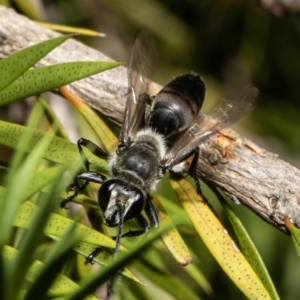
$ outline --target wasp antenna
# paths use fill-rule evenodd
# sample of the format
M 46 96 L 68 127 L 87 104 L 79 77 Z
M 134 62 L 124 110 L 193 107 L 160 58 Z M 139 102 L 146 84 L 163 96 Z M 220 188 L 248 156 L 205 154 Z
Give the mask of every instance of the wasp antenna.
M 124 205 L 120 204 L 118 207 L 119 218 L 118 231 L 115 239 L 116 243 L 115 250 L 114 248 L 113 255 L 113 259 L 116 259 L 118 253 L 120 248 L 122 236 L 123 234 L 123 225 L 124 221 L 125 213 Z M 107 282 L 107 298 L 109 298 L 112 292 L 113 286 L 113 277 L 111 277 Z
M 120 219 L 119 217 L 118 231 L 116 237 L 116 244 L 113 255 L 113 259 L 115 259 L 118 253 L 120 248 L 121 240 L 123 233 L 123 228 L 124 218 L 125 212 L 124 205 L 120 205 L 119 208 L 119 213 Z

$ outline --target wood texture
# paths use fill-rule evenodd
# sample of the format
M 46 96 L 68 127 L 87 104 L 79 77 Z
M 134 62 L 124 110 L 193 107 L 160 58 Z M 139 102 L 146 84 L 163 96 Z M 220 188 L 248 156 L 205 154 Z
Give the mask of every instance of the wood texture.
M 198 172 L 199 176 L 219 187 L 236 203 L 241 203 L 247 206 L 265 220 L 283 231 L 288 232 L 284 222 L 285 217 L 289 219 L 300 228 L 300 170 L 281 160 L 275 155 L 257 146 L 247 139 L 228 129 L 221 131 L 200 147 L 201 151 L 198 166 Z M 91 106 L 95 108 L 117 124 L 121 124 L 125 101 L 125 96 L 127 89 L 127 76 L 125 67 L 119 67 L 71 84 L 71 90 L 83 99 Z M 0 57 L 3 58 L 19 50 L 44 40 L 57 36 L 59 34 L 42 27 L 24 17 L 17 14 L 12 10 L 0 6 Z M 111 60 L 111 59 L 97 51 L 86 46 L 74 40 L 69 40 L 49 54 L 39 62 L 38 66 L 60 63 L 69 61 L 96 60 Z M 155 93 L 159 90 L 159 86 L 154 83 L 151 92 Z

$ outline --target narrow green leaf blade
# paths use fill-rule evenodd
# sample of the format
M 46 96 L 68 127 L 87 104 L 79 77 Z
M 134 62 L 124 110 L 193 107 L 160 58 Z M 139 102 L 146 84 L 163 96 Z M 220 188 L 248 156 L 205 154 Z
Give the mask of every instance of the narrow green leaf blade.
M 235 215 L 231 208 L 224 199 L 219 198 L 222 197 L 220 193 L 215 191 L 223 206 L 230 222 L 238 239 L 240 245 L 246 257 L 264 285 L 269 292 L 273 300 L 278 300 L 280 299 L 278 294 L 269 274 L 263 261 L 259 253 L 249 235 L 239 218 Z
M 36 193 L 41 190 L 55 180 L 59 174 L 60 174 L 67 168 L 64 166 L 57 166 L 49 168 L 39 171 L 34 174 L 30 180 L 30 184 L 29 182 L 28 187 L 24 193 L 22 199 L 21 203 L 27 199 L 28 199 Z M 3 201 L 3 198 L 6 190 L 3 186 L 0 190 L 0 201 Z
M 172 229 L 162 236 L 162 240 L 167 249 L 178 263 L 184 266 L 189 265 L 192 261 L 192 257 L 187 246 L 179 233 L 175 225 Z M 161 203 L 162 197 L 158 195 L 154 195 L 152 200 L 154 203 L 158 211 L 160 223 L 162 225 L 165 223 L 171 222 L 170 218 Z M 156 200 L 157 197 L 160 201 Z
M 60 88 L 60 90 L 67 100 L 73 104 L 76 108 L 80 112 L 91 128 L 100 140 L 103 147 L 107 152 L 111 154 L 116 149 L 118 141 L 117 137 L 114 134 L 109 127 L 96 113 L 96 112 L 75 95 L 68 91 L 67 87 Z
M 55 130 L 55 135 L 56 135 L 62 138 L 68 139 L 68 135 L 63 126 L 53 111 L 50 107 L 48 102 L 42 97 L 38 97 L 34 108 L 37 107 L 39 107 L 43 109 L 43 112 L 47 119 L 51 125 Z M 31 127 L 38 128 L 37 126 L 33 126 Z
M 177 181 L 171 178 L 170 182 L 176 194 L 203 241 L 211 253 L 225 272 L 241 291 L 250 299 L 272 299 L 268 292 L 259 278 L 241 252 L 237 247 L 225 228 L 222 225 L 213 212 L 209 207 L 206 202 L 182 176 L 178 174 L 177 177 Z
M 45 41 L 29 47 L 17 52 L 2 60 L 0 60 L 0 71 L 1 75 L 0 82 L 0 91 L 7 87 L 14 81 L 31 67 L 48 53 L 55 48 L 68 39 L 74 35 L 70 34 L 68 35 L 62 36 Z
M 34 217 L 31 221 L 31 230 L 27 230 L 22 237 L 20 241 L 19 249 L 18 253 L 15 258 L 7 269 L 7 276 L 6 281 L 11 283 L 12 291 L 10 291 L 10 295 L 9 299 L 16 299 L 18 289 L 19 291 L 23 285 L 23 280 L 26 274 L 28 269 L 33 261 L 33 258 L 35 253 L 34 249 L 36 249 L 40 242 L 43 235 L 43 229 L 51 212 L 55 209 L 56 203 L 50 198 L 53 194 L 42 194 L 43 201 L 42 201 L 41 206 L 38 213 Z
M 80 236 L 80 240 L 84 242 L 90 243 L 96 245 L 100 245 L 107 248 L 115 248 L 115 242 L 110 238 L 93 229 L 78 223 L 75 232 Z M 65 230 L 71 226 L 75 222 L 72 220 L 64 217 L 54 213 L 52 213 L 49 219 L 47 224 L 44 229 L 44 232 L 46 235 L 60 237 L 64 234 Z M 34 204 L 28 201 L 27 201 L 21 205 L 17 214 L 14 220 L 14 226 L 24 228 L 29 228 L 30 225 L 34 216 L 38 212 L 38 207 Z
M 143 275 L 151 280 L 154 285 L 154 289 L 159 291 L 159 288 L 162 287 L 163 282 L 163 289 L 167 292 L 170 299 L 183 300 L 189 299 L 190 300 L 201 300 L 202 298 L 186 285 L 182 284 L 181 278 L 174 276 L 165 276 L 165 274 L 160 272 L 160 271 L 153 268 L 146 267 L 142 263 L 137 263 L 137 267 Z M 151 285 L 149 289 L 151 290 Z
M 80 242 L 73 248 L 76 252 L 85 256 L 89 255 L 95 247 L 100 246 L 107 248 L 115 248 L 115 241 L 103 234 L 93 229 L 79 223 L 77 223 L 74 235 L 80 237 Z M 55 240 L 59 240 L 65 233 L 74 223 L 74 221 L 54 213 L 52 213 L 49 219 L 47 224 L 44 229 L 44 234 L 51 238 Z M 13 225 L 20 228 L 29 228 L 33 218 L 38 212 L 38 207 L 34 204 L 28 201 L 22 204 L 14 221 Z M 107 265 L 111 260 L 107 253 L 103 252 L 94 259 L 94 261 L 104 265 Z M 132 273 L 127 270 L 121 273 L 127 277 L 137 282 L 141 283 Z
M 44 27 L 57 31 L 59 31 L 65 33 L 73 33 L 75 32 L 81 35 L 91 36 L 100 37 L 105 37 L 106 35 L 107 34 L 103 33 L 90 29 L 79 27 L 70 26 L 66 25 L 49 23 L 39 21 L 37 23 Z
M 72 293 L 80 287 L 74 282 L 68 278 L 63 275 L 59 274 L 58 275 L 54 283 L 51 287 L 49 291 L 51 296 L 52 295 L 60 295 L 64 294 L 67 295 L 71 293 Z M 42 268 L 43 264 L 42 262 L 36 260 L 31 266 L 28 273 L 26 274 L 26 278 L 29 282 L 33 282 Z M 17 250 L 9 246 L 5 246 L 4 248 L 3 255 L 3 259 L 8 262 L 13 260 L 17 252 Z M 85 296 L 84 300 L 97 300 L 99 299 L 92 295 L 90 295 L 86 297 Z
M 300 257 L 300 230 L 291 223 L 287 217 L 285 220 L 285 223 L 287 227 L 290 231 L 292 235 L 292 239 L 299 259 Z
M 74 232 L 77 224 L 74 222 L 71 227 L 66 230 L 64 234 L 57 243 L 55 243 L 48 253 L 45 259 L 44 264 L 35 280 L 31 286 L 24 300 L 39 299 L 44 299 L 50 287 L 57 276 L 57 275 L 62 269 L 73 247 L 77 243 L 78 239 Z
M 152 231 L 145 239 L 141 239 L 139 243 L 134 245 L 129 251 L 124 252 L 120 252 L 116 259 L 112 261 L 108 267 L 105 267 L 98 272 L 92 277 L 87 278 L 82 284 L 80 288 L 74 293 L 69 295 L 65 300 L 81 300 L 82 296 L 93 291 L 102 283 L 108 278 L 114 275 L 119 270 L 123 267 L 130 261 L 136 258 L 139 254 L 143 252 L 146 247 L 150 245 L 153 241 L 166 232 L 171 229 L 174 225 L 178 225 L 178 220 L 174 219 L 172 223 L 165 224 L 159 228 Z
M 81 242 L 76 245 L 75 244 L 74 250 L 85 257 L 91 253 L 95 248 L 95 246 L 96 245 L 83 242 Z M 102 252 L 98 254 L 98 256 L 94 258 L 94 262 L 96 262 L 102 265 L 107 266 L 112 260 L 111 254 L 105 251 L 102 251 Z M 125 268 L 119 273 L 126 277 L 142 285 L 144 284 L 129 270 Z M 51 237 L 55 239 L 54 235 Z
M 75 81 L 98 73 L 121 65 L 123 63 L 117 62 L 90 62 L 85 61 L 81 62 L 75 62 L 65 63 L 29 70 L 0 92 L 0 105 L 4 105 L 27 97 L 51 90 L 57 88 Z
M 8 122 L 0 121 L 0 144 L 10 147 L 15 149 L 21 146 L 23 151 L 30 152 L 36 147 L 38 143 L 44 136 L 49 134 L 45 132 L 40 130 L 34 129 Z M 65 139 L 51 135 L 52 138 L 49 146 L 43 153 L 42 157 L 53 162 L 65 165 L 83 164 L 79 154 L 77 146 Z M 95 164 L 105 173 L 107 163 L 103 160 L 90 153 L 87 153 L 87 157 L 92 164 Z M 25 132 L 31 133 L 31 138 L 26 143 L 22 143 L 22 137 L 24 136 Z

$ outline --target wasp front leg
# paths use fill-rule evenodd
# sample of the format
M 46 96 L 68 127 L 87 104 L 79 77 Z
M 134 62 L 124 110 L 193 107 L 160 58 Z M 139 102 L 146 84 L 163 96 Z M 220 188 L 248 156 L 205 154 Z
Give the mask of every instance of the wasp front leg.
M 88 140 L 83 138 L 80 138 L 77 143 L 78 149 L 82 160 L 85 166 L 86 171 L 78 174 L 77 175 L 74 182 L 67 188 L 67 191 L 73 191 L 73 194 L 67 198 L 62 200 L 60 207 L 65 208 L 67 203 L 73 200 L 83 190 L 84 190 L 90 181 L 102 184 L 106 180 L 105 176 L 99 173 L 90 171 L 90 163 L 87 158 L 82 148 L 85 147 L 95 155 L 100 158 L 105 159 L 103 160 L 108 160 L 109 155 L 101 148 L 99 146 Z M 81 186 L 79 180 L 86 180 Z

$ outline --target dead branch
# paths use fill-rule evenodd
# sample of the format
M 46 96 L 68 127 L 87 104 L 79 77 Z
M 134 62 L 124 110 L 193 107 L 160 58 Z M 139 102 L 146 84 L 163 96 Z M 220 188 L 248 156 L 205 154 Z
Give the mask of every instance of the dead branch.
M 279 159 L 276 155 L 266 151 L 231 130 L 223 130 L 208 142 L 201 146 L 201 153 L 198 166 L 198 174 L 220 188 L 232 199 L 237 203 L 243 203 L 265 220 L 283 231 L 288 232 L 284 222 L 285 217 L 291 219 L 300 229 L 300 170 Z M 125 67 L 119 67 L 71 84 L 72 91 L 117 124 L 121 124 L 125 101 L 124 95 L 127 90 L 127 82 L 126 71 Z M 12 10 L 0 6 L 0 57 L 3 58 L 19 50 L 42 41 L 59 35 L 60 34 L 44 28 L 23 16 L 17 14 Z M 89 60 L 93 61 L 112 60 L 101 53 L 74 40 L 69 40 L 53 51 L 39 62 L 38 66 L 50 65 L 70 61 Z M 153 92 L 158 91 L 159 87 L 153 83 Z

